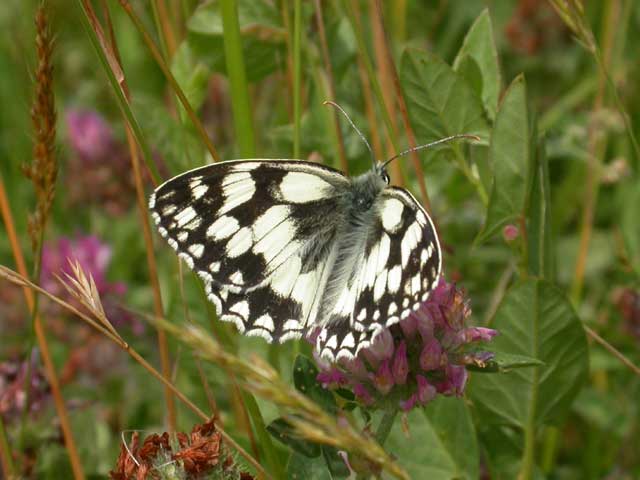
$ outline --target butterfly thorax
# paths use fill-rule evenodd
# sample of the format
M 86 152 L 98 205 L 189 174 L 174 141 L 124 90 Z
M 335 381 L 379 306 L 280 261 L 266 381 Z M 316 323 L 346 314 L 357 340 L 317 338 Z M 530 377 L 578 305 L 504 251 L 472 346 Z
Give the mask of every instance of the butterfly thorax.
M 371 171 L 356 177 L 352 178 L 349 187 L 344 190 L 342 197 L 342 210 L 341 221 L 336 230 L 336 239 L 329 257 L 331 264 L 327 273 L 325 293 L 321 301 L 320 310 L 317 320 L 320 325 L 342 320 L 344 316 L 336 313 L 336 304 L 340 302 L 340 296 L 345 288 L 350 288 L 357 275 L 357 267 L 366 250 L 371 227 L 376 223 L 372 220 L 377 214 L 378 203 L 381 193 L 387 185 L 383 178 L 376 171 Z

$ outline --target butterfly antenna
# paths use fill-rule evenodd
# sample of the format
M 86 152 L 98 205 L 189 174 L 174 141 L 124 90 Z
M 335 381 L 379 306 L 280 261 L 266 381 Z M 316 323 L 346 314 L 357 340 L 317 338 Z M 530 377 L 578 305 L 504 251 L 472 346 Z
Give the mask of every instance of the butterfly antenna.
M 356 126 L 342 107 L 336 103 L 332 101 L 324 101 L 322 105 L 330 105 L 334 107 L 340 111 L 346 118 L 351 126 L 356 132 L 365 144 L 370 153 L 372 160 L 374 168 L 375 168 L 376 164 L 375 156 L 369 143 L 366 138 L 363 134 Z
M 440 144 L 449 142 L 456 139 L 465 138 L 472 139 L 478 141 L 481 139 L 478 136 L 470 134 L 458 134 L 447 137 L 425 144 L 413 147 L 397 154 L 384 162 L 381 167 L 385 168 L 389 163 L 398 158 L 413 152 L 426 149 Z

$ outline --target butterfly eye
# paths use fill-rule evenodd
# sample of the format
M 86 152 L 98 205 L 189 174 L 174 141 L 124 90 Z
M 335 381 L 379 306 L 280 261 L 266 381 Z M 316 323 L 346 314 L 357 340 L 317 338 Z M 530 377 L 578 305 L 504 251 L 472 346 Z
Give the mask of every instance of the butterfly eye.
M 390 182 L 390 178 L 386 171 L 383 170 L 381 173 L 381 177 L 384 182 L 385 182 L 388 186 Z

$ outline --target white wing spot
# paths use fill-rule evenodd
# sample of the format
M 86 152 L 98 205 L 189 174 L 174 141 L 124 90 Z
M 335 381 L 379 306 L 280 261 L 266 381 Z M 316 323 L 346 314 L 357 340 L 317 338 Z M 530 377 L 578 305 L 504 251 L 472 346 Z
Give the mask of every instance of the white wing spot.
M 242 272 L 238 270 L 232 274 L 229 278 L 230 282 L 237 285 L 242 285 L 244 284 L 244 280 Z
M 415 310 L 419 309 L 420 305 L 420 303 L 416 302 L 415 304 L 414 302 L 413 309 L 414 310 Z
M 375 284 L 374 288 L 373 297 L 375 302 L 379 301 L 383 294 L 384 293 L 387 281 L 387 270 L 384 270 L 378 277 Z
M 249 312 L 249 305 L 247 301 L 246 300 L 242 300 L 235 304 L 230 307 L 229 306 L 229 311 L 233 312 L 237 314 L 241 317 L 245 319 L 249 317 L 250 310 Z
M 423 248 L 421 251 L 420 258 L 420 266 L 423 267 L 429 258 L 429 255 L 427 249 Z
M 426 216 L 422 210 L 418 210 L 416 213 L 416 218 L 418 222 L 422 225 L 426 225 L 427 224 L 427 220 Z
M 168 205 L 163 208 L 162 213 L 164 216 L 168 216 L 172 214 L 177 210 L 177 206 L 172 204 L 170 205 Z
M 282 222 L 289 216 L 291 210 L 289 206 L 285 205 L 274 205 L 266 210 L 261 216 L 257 218 L 252 228 L 256 239 L 259 240 L 265 236 Z
M 222 184 L 223 194 L 225 198 L 225 201 L 218 212 L 219 216 L 225 214 L 236 207 L 246 202 L 252 198 L 256 190 L 255 183 L 248 172 L 240 172 L 227 175 Z
M 270 282 L 272 290 L 281 297 L 289 297 L 294 287 L 299 275 L 302 266 L 300 257 L 296 256 L 293 256 L 275 271 Z
M 218 241 L 227 238 L 237 232 L 239 228 L 239 224 L 236 218 L 231 216 L 223 215 L 216 219 L 216 221 L 209 226 L 206 233 L 207 237 L 215 241 Z
M 429 296 L 429 292 L 424 292 L 421 298 L 421 299 L 423 302 L 427 300 Z
M 252 243 L 251 229 L 248 227 L 243 227 L 242 229 L 238 230 L 228 242 L 226 246 L 226 252 L 229 257 L 234 258 L 246 252 L 251 247 Z
M 400 265 L 396 265 L 389 270 L 388 277 L 388 283 L 387 287 L 390 293 L 395 293 L 399 290 L 401 282 L 402 273 L 402 269 Z
M 292 221 L 284 220 L 261 237 L 255 235 L 256 231 L 255 226 L 252 230 L 257 241 L 253 247 L 253 252 L 257 254 L 263 254 L 266 263 L 269 263 L 291 244 L 296 232 L 295 225 Z
M 353 348 L 355 345 L 355 340 L 352 332 L 349 332 L 344 338 L 341 344 L 341 348 Z
M 274 323 L 272 318 L 269 314 L 265 314 L 255 320 L 254 325 L 257 326 L 262 327 L 271 332 L 273 332 L 275 329 Z
M 406 298 L 406 296 L 403 300 L 402 304 L 403 308 L 407 308 L 408 307 L 410 302 L 409 298 Z
M 389 198 L 384 203 L 380 213 L 384 229 L 388 232 L 394 233 L 402 226 L 402 215 L 404 208 L 404 206 L 402 202 L 395 198 Z
M 401 315 L 401 319 L 405 319 L 406 318 L 410 315 L 411 311 L 412 310 L 406 309 L 402 311 Z
M 420 273 L 418 273 L 413 277 L 411 279 L 411 291 L 413 295 L 417 294 L 420 290 Z
M 379 319 L 381 314 L 379 310 L 377 308 L 374 312 L 373 316 L 373 320 L 376 321 Z
M 175 221 L 178 227 L 182 227 L 196 217 L 196 211 L 191 207 L 186 207 L 175 216 Z
M 188 251 L 196 258 L 200 258 L 202 255 L 204 251 L 204 245 L 202 244 L 193 244 L 188 247 Z
M 337 346 L 337 335 L 334 334 L 333 336 L 329 338 L 329 339 L 326 343 L 326 347 L 332 349 L 334 351 Z
M 401 254 L 402 264 L 403 268 L 406 268 L 409 259 L 415 248 L 418 244 L 420 240 L 422 235 L 422 231 L 420 226 L 417 222 L 413 222 L 407 229 L 401 241 Z
M 284 201 L 292 203 L 305 203 L 320 200 L 330 194 L 332 186 L 317 175 L 301 172 L 289 172 L 284 176 L 279 187 L 281 196 Z
M 387 261 L 389 257 L 390 249 L 390 237 L 385 233 L 383 233 L 380 238 L 377 265 L 377 273 L 379 273 L 386 268 Z
M 198 217 L 196 217 L 189 222 L 185 225 L 183 227 L 184 229 L 192 231 L 196 230 L 200 225 L 202 222 L 202 218 Z
M 395 302 L 391 302 L 389 305 L 387 314 L 389 315 L 393 315 L 398 309 L 398 308 Z
M 295 319 L 289 319 L 284 323 L 282 327 L 284 331 L 291 330 L 300 330 L 302 327 L 299 321 Z
M 187 239 L 189 234 L 188 232 L 183 230 L 184 231 L 180 231 L 177 235 L 177 240 L 181 242 L 185 242 Z
M 362 308 L 362 309 L 358 315 L 357 318 L 358 321 L 362 322 L 366 318 L 367 312 L 366 308 Z
M 197 200 L 201 198 L 205 195 L 209 188 L 207 185 L 199 184 L 194 187 L 192 184 L 192 187 L 191 192 L 194 199 L 195 200 Z
M 219 272 L 221 266 L 221 262 L 217 261 L 213 262 L 209 265 L 209 267 L 210 271 L 215 273 Z

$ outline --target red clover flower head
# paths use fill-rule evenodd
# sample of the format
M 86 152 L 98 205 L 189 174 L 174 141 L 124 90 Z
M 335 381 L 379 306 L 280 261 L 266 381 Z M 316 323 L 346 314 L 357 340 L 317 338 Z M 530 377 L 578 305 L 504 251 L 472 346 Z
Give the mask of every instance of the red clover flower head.
M 361 351 L 355 359 L 339 361 L 333 365 L 316 358 L 320 369 L 317 380 L 327 389 L 350 389 L 360 403 L 370 408 L 387 409 L 396 406 L 405 411 L 427 404 L 438 394 L 449 396 L 462 396 L 467 380 L 467 365 L 482 365 L 494 356 L 489 352 L 477 350 L 476 343 L 490 341 L 498 332 L 488 328 L 467 326 L 466 322 L 471 312 L 465 292 L 451 283 L 442 280 L 426 302 L 404 320 L 379 333 L 370 347 Z

